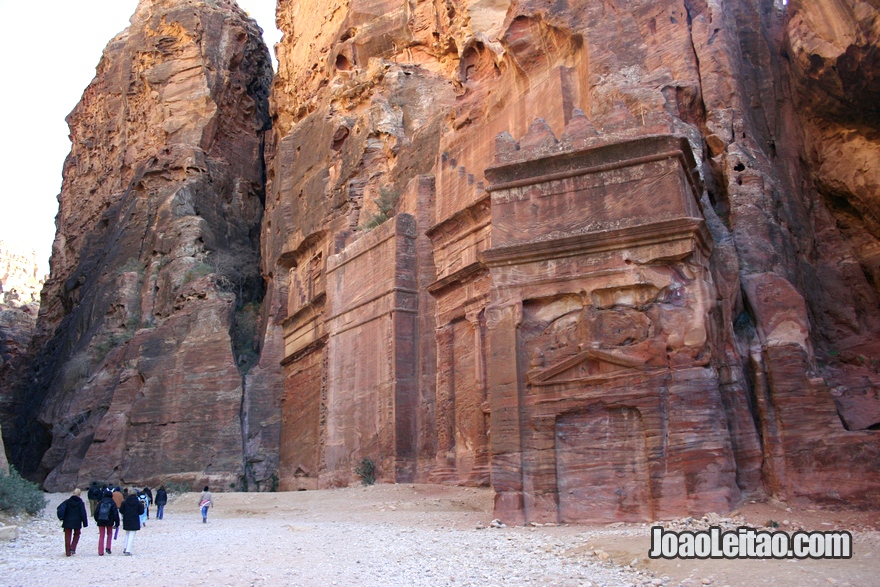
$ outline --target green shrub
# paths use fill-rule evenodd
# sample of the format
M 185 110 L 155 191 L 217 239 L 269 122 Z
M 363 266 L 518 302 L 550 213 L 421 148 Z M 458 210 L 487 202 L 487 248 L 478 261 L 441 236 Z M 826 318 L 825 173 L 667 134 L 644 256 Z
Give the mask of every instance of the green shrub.
M 367 231 L 375 228 L 394 216 L 396 206 L 401 195 L 395 190 L 389 186 L 381 186 L 379 195 L 374 201 L 377 208 L 377 213 L 367 213 L 363 223 L 357 229 Z
M 199 262 L 185 272 L 182 285 L 185 285 L 200 278 L 215 272 L 214 267 L 203 262 Z
M 47 501 L 38 485 L 22 478 L 14 468 L 10 466 L 10 475 L 0 470 L 0 510 L 16 514 L 24 511 L 32 515 L 37 515 L 45 508 Z
M 190 483 L 182 482 L 170 482 L 165 484 L 166 491 L 169 495 L 173 494 L 177 494 L 188 493 L 192 491 Z
M 361 460 L 359 465 L 355 468 L 355 472 L 361 479 L 361 483 L 364 485 L 371 485 L 375 484 L 375 463 L 369 458 L 364 456 Z

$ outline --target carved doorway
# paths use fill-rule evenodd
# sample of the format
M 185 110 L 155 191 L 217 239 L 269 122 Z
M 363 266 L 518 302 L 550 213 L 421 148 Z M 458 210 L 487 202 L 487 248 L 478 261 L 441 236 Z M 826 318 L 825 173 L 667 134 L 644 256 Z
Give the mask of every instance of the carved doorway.
M 560 522 L 573 522 L 643 521 L 653 519 L 646 452 L 644 423 L 638 409 L 625 407 L 607 408 L 596 404 L 585 411 L 562 415 L 556 420 L 555 439 Z

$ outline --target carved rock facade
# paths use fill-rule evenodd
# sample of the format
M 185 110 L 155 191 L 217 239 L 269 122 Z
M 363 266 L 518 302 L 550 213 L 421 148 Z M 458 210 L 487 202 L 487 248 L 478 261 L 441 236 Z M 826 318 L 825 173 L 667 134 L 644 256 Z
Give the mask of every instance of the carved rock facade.
M 814 177 L 800 166 L 806 149 L 790 88 L 809 96 L 810 76 L 791 77 L 784 56 L 806 37 L 802 4 L 746 1 L 586 2 L 548 8 L 531 2 L 497 5 L 279 2 L 278 19 L 284 33 L 273 94 L 275 123 L 269 161 L 263 263 L 270 309 L 268 334 L 284 367 L 280 468 L 282 489 L 325 487 L 356 482 L 355 466 L 365 457 L 375 462 L 380 480 L 493 485 L 497 514 L 513 522 L 641 520 L 732 508 L 744 496 L 865 504 L 878 495 L 876 381 L 868 366 L 837 360 L 833 347 L 854 336 L 864 350 L 878 341 L 876 288 L 868 255 L 847 266 L 849 246 L 872 251 L 877 239 L 832 223 Z M 829 301 L 845 283 L 860 295 L 840 309 Z M 872 21 L 865 4 L 841 10 L 864 27 Z M 397 216 L 373 229 L 391 196 Z M 843 328 L 823 318 L 833 313 L 850 315 Z M 859 43 L 874 47 L 876 39 L 864 31 Z
M 365 458 L 374 463 L 378 480 L 493 485 L 498 515 L 512 522 L 641 520 L 730 509 L 744 496 L 865 505 L 880 497 L 877 354 L 880 334 L 874 177 L 868 162 L 876 150 L 876 7 L 856 1 L 707 0 L 527 2 L 278 1 L 279 69 L 271 89 L 272 129 L 265 142 L 268 63 L 253 25 L 231 2 L 142 1 L 130 30 L 113 41 L 83 102 L 70 117 L 74 148 L 66 168 L 52 272 L 38 326 L 35 371 L 12 430 L 12 454 L 53 489 L 91 478 L 153 483 L 158 478 L 302 489 L 351 484 Z M 256 346 L 247 326 L 259 304 L 260 328 Z

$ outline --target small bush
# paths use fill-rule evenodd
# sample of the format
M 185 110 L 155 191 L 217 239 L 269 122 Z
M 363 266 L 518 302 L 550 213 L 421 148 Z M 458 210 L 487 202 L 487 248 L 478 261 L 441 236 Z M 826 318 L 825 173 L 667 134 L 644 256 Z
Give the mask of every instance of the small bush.
M 81 383 L 85 381 L 90 375 L 90 367 L 88 354 L 85 352 L 81 352 L 72 356 L 64 366 L 61 382 L 63 389 L 67 392 L 77 389 Z
M 14 468 L 10 466 L 10 475 L 0 470 L 0 510 L 16 514 L 24 511 L 32 515 L 37 515 L 45 508 L 47 501 L 38 485 L 22 478 Z
M 377 208 L 377 213 L 368 213 L 362 224 L 358 228 L 365 231 L 372 230 L 394 216 L 396 206 L 400 198 L 400 194 L 392 188 L 388 186 L 382 186 L 379 195 L 374 201 Z
M 355 468 L 355 472 L 361 479 L 362 485 L 371 485 L 375 484 L 375 463 L 369 458 L 364 456 L 361 460 L 359 465 Z
M 182 285 L 185 285 L 200 278 L 215 272 L 214 266 L 201 262 L 199 262 L 185 272 Z
M 165 484 L 166 491 L 169 495 L 174 494 L 178 494 L 187 493 L 191 492 L 191 486 L 189 483 L 181 482 L 170 482 Z

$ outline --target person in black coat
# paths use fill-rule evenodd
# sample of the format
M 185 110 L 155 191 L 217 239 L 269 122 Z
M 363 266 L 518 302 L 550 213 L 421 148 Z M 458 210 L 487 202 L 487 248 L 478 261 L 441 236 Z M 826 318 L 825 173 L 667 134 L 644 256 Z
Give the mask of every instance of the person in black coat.
M 62 528 L 64 529 L 65 543 L 65 553 L 68 557 L 76 554 L 76 548 L 80 537 L 81 529 L 88 526 L 88 516 L 84 502 L 80 497 L 81 490 L 77 487 L 73 492 L 72 496 L 66 500 L 66 504 L 62 521 Z
M 159 520 L 163 519 L 164 508 L 167 502 L 167 492 L 163 484 L 159 488 L 156 493 L 156 498 L 157 514 L 156 518 Z
M 112 545 L 113 529 L 119 527 L 120 523 L 119 511 L 112 497 L 112 493 L 108 488 L 104 492 L 95 509 L 95 522 L 99 529 L 99 537 L 98 552 L 99 556 L 103 556 L 106 542 L 106 550 L 108 554 L 112 554 L 111 545 Z
M 136 492 L 130 492 L 127 490 L 124 492 L 126 496 L 119 511 L 122 515 L 122 526 L 126 533 L 126 544 L 124 551 L 124 555 L 132 555 L 132 550 L 135 532 L 140 530 L 140 515 L 144 513 L 144 508 L 143 503 L 139 500 Z
M 102 496 L 102 489 L 97 481 L 92 481 L 90 486 L 87 492 L 87 496 L 90 504 L 90 512 L 94 517 L 95 509 Z

